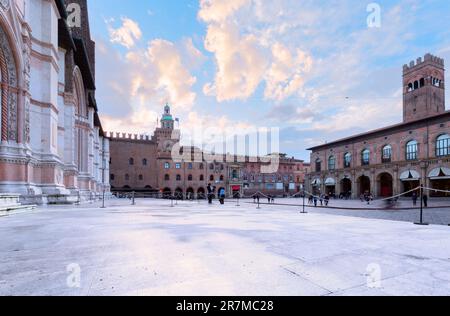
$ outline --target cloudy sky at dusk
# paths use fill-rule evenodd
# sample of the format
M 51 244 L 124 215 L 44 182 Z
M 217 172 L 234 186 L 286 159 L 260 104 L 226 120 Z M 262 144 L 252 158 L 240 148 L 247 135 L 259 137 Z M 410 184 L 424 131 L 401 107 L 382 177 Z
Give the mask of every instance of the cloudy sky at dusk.
M 183 131 L 201 126 L 204 130 L 213 127 L 236 133 L 259 127 L 279 127 L 281 131 L 281 151 L 309 161 L 309 155 L 306 148 L 349 135 L 399 122 L 402 118 L 402 65 L 429 52 L 450 61 L 450 2 L 446 0 L 423 0 L 377 1 L 381 8 L 381 28 L 369 28 L 367 24 L 367 5 L 373 1 L 338 0 L 175 0 L 167 1 L 145 0 L 89 0 L 91 31 L 97 46 L 97 98 L 105 131 L 152 133 L 165 102 L 171 102 L 175 116 L 180 118 L 180 126 Z

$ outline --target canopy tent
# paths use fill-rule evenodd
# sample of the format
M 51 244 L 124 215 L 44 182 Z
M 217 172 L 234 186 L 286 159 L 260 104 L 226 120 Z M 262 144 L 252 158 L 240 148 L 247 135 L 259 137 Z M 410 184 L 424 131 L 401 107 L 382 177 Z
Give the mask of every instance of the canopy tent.
M 312 185 L 315 186 L 320 186 L 322 183 L 320 179 L 316 179 L 312 181 Z
M 327 178 L 325 182 L 325 185 L 328 186 L 335 186 L 336 184 L 336 183 L 335 179 L 331 178 Z
M 420 173 L 414 170 L 406 170 L 408 171 L 404 171 L 400 176 L 400 180 L 403 181 L 417 181 L 421 179 Z

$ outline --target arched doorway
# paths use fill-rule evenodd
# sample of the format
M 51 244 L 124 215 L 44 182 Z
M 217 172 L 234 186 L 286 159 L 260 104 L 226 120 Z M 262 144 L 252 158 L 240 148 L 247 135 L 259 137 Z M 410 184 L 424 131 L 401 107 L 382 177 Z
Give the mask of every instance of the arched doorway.
M 178 187 L 177 189 L 176 187 L 175 194 L 175 198 L 179 200 L 183 200 L 184 198 L 183 189 Z
M 193 200 L 195 198 L 195 194 L 194 189 L 190 187 L 190 189 L 189 187 L 186 191 L 186 199 L 189 200 Z
M 361 195 L 366 194 L 370 194 L 371 192 L 371 187 L 370 178 L 367 176 L 361 176 L 358 180 L 358 186 L 359 190 L 358 194 Z
M 331 197 L 335 196 L 336 190 L 336 182 L 334 178 L 327 178 L 325 182 L 325 186 L 326 190 L 325 194 L 327 194 Z
M 199 188 L 197 191 L 197 198 L 200 199 L 204 199 L 206 198 L 205 189 L 203 188 Z
M 167 199 L 172 197 L 172 190 L 169 188 L 165 188 L 163 191 L 163 198 Z
M 404 196 L 412 196 L 413 194 L 413 190 L 420 187 L 420 179 L 421 177 L 419 172 L 415 170 L 405 170 L 407 171 L 402 172 L 400 176 L 400 179 L 402 183 L 403 187 L 403 193 L 409 192 Z
M 378 176 L 379 191 L 379 196 L 384 197 L 389 197 L 393 196 L 393 177 L 388 173 L 383 173 Z
M 450 195 L 450 181 L 450 168 L 446 167 L 440 167 L 442 168 L 437 168 L 431 171 L 429 175 L 430 183 L 432 189 L 435 189 L 440 191 L 432 191 L 430 192 L 430 196 L 435 197 L 449 197 Z
M 352 181 L 348 178 L 344 178 L 341 182 L 341 197 L 348 198 L 350 198 L 352 193 Z

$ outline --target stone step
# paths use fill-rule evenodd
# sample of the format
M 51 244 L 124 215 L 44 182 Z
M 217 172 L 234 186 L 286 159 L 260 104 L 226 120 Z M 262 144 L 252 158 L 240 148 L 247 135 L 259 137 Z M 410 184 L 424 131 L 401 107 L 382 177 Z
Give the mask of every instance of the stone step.
M 0 208 L 0 217 L 16 214 L 27 212 L 34 210 L 36 207 L 36 205 L 15 205 L 17 206 L 1 207 Z

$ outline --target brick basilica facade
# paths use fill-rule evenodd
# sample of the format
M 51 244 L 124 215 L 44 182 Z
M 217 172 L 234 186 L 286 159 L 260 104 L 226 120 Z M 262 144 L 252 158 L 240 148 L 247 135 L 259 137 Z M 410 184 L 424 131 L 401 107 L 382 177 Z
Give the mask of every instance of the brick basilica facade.
M 450 190 L 450 111 L 445 111 L 445 72 L 443 59 L 427 54 L 424 59 L 420 58 L 403 67 L 403 123 L 357 135 L 311 148 L 311 170 L 307 177 L 307 187 L 313 193 L 330 193 L 338 195 L 346 195 L 356 198 L 367 192 L 379 197 L 387 197 L 406 192 L 423 185 L 429 188 L 444 190 Z M 447 194 L 430 191 L 431 195 L 439 196 Z
M 278 196 L 295 194 L 300 191 L 304 181 L 305 170 L 302 161 L 278 153 L 277 158 L 278 167 L 275 173 L 263 173 L 264 159 L 252 157 L 228 157 L 224 155 L 216 155 L 212 158 L 208 153 L 201 152 L 198 148 L 188 147 L 180 148 L 185 153 L 189 153 L 189 159 L 173 159 L 172 149 L 180 142 L 180 131 L 174 128 L 174 119 L 171 113 L 169 105 L 165 105 L 160 125 L 154 132 L 153 136 L 135 135 L 119 133 L 110 133 L 110 149 L 111 153 L 110 172 L 112 191 L 117 192 L 150 192 L 165 196 L 170 196 L 174 195 L 185 198 L 191 198 L 204 197 L 209 183 L 215 186 L 217 191 L 221 188 L 225 189 L 228 196 L 239 194 L 243 196 L 249 196 L 258 192 Z

